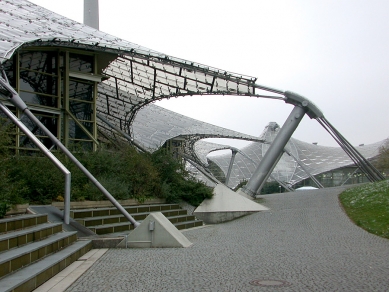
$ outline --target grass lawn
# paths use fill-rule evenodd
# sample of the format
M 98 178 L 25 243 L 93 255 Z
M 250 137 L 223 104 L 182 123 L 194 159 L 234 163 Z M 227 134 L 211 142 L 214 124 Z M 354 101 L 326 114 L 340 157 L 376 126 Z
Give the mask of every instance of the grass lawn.
M 349 217 L 353 221 L 359 226 L 369 232 L 385 238 L 389 238 L 389 180 L 376 183 L 369 183 L 359 187 L 351 188 L 340 194 L 339 199 Z

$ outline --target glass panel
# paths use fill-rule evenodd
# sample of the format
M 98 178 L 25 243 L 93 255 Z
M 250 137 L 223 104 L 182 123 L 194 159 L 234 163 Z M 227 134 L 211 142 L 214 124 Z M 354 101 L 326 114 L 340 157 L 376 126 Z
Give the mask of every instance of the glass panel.
M 56 75 L 57 71 L 56 52 L 20 52 L 19 65 L 20 63 L 20 95 L 26 103 L 42 105 L 52 107 L 57 107 L 58 78 Z M 51 96 L 46 96 L 41 94 L 53 95 Z
M 87 73 L 93 73 L 93 65 L 94 57 L 89 55 L 82 55 L 71 53 L 69 55 L 69 67 L 70 71 L 75 71 Z
M 45 96 L 33 93 L 25 92 L 20 92 L 20 95 L 23 100 L 28 104 L 28 103 L 32 104 L 36 104 L 51 107 L 57 107 L 57 97 Z
M 70 127 L 69 133 L 69 137 L 75 139 L 91 140 L 90 139 L 89 137 L 82 129 L 74 120 L 70 119 L 69 120 L 69 129 Z M 93 123 L 91 122 L 81 122 L 81 123 L 91 134 L 93 131 Z
M 23 51 L 25 52 L 20 52 L 19 56 L 19 63 L 21 68 L 22 68 L 49 73 L 57 73 L 56 58 L 57 52 L 39 52 Z
M 74 101 L 70 101 L 70 110 L 73 115 L 79 120 L 84 120 L 91 121 L 92 119 L 93 108 L 93 104 L 89 103 L 78 102 Z
M 4 63 L 3 64 L 4 70 L 6 73 L 8 79 L 10 83 L 14 88 L 16 87 L 15 80 L 14 75 L 15 77 L 15 68 L 13 59 L 9 59 L 11 60 L 8 60 Z
M 69 98 L 74 99 L 89 101 L 93 101 L 94 94 L 93 93 L 93 87 L 94 89 L 93 83 L 87 83 L 75 80 L 74 81 L 73 79 L 69 81 Z
M 39 93 L 43 93 L 53 95 L 57 95 L 57 83 L 58 77 L 51 75 L 41 74 L 37 72 L 31 71 L 20 71 L 20 89 L 23 90 L 31 91 Z
M 94 87 L 92 83 L 88 83 L 80 82 L 76 80 L 70 80 L 69 91 L 70 103 L 69 101 L 70 109 L 71 113 L 78 119 L 82 121 L 83 120 L 88 120 L 86 121 L 92 120 L 93 104 L 89 102 L 83 102 L 78 100 L 93 101 L 93 95 L 94 97 L 93 89 Z
M 53 115 L 48 114 L 44 114 L 33 111 L 33 113 L 48 130 L 56 136 L 58 132 L 58 115 L 52 114 Z M 38 137 L 43 144 L 49 149 L 53 144 L 53 143 L 40 128 L 33 123 L 27 116 L 22 116 L 21 120 L 29 129 L 34 135 Z M 32 148 L 36 148 L 35 144 L 27 137 L 23 134 L 21 134 L 19 147 L 23 147 Z

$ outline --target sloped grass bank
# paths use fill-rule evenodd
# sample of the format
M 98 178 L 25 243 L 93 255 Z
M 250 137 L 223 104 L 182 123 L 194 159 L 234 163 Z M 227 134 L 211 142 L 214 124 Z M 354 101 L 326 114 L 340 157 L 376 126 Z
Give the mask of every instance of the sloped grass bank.
M 371 183 L 349 189 L 340 194 L 339 199 L 345 210 L 345 211 L 352 221 L 357 225 L 369 232 L 385 238 L 389 238 L 389 180 L 376 183 Z

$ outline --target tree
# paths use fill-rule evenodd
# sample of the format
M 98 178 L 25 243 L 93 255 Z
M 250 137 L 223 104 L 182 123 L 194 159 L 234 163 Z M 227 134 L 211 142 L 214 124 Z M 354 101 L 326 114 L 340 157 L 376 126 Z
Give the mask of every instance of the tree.
M 379 154 L 377 159 L 375 163 L 376 168 L 380 171 L 383 172 L 389 172 L 389 138 L 379 149 Z

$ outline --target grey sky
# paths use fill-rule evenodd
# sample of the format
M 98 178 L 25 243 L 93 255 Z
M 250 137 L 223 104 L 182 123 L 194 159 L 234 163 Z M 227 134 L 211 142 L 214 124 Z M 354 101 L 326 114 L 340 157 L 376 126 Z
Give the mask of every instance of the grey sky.
M 100 30 L 163 53 L 234 72 L 257 77 L 257 83 L 296 92 L 307 97 L 321 109 L 328 120 L 354 145 L 372 143 L 389 137 L 389 110 L 388 106 L 389 84 L 389 16 L 389 0 L 315 0 L 273 1 L 247 0 L 234 1 L 216 0 L 177 1 L 169 0 L 159 1 L 100 0 Z M 195 96 L 168 100 L 157 104 L 188 116 L 231 129 L 258 136 L 269 121 L 274 121 L 282 125 L 293 107 L 282 102 L 249 97 L 213 96 Z M 308 142 L 317 142 L 322 145 L 336 146 L 335 142 L 317 123 L 306 116 L 293 137 Z M 82 23 L 83 0 L 54 1 L 50 0 L 33 0 L 33 2 Z

